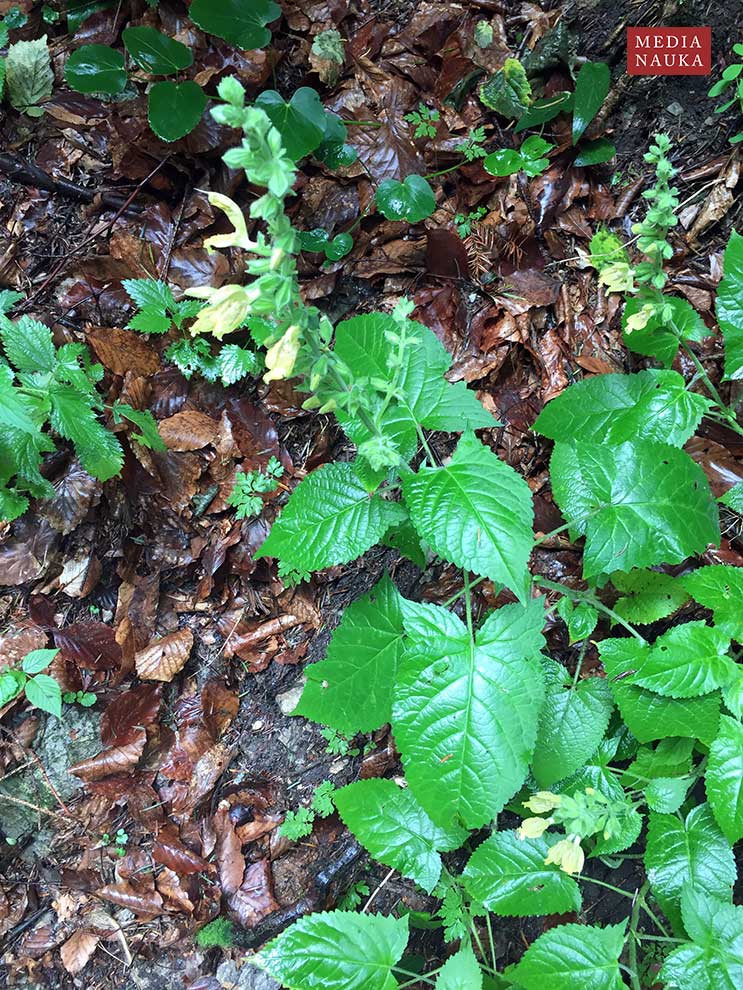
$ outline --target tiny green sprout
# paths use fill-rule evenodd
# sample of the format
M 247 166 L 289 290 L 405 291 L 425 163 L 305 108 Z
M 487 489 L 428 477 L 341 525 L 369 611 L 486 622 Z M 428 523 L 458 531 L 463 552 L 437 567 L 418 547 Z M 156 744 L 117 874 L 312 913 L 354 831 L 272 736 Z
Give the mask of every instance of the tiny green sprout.
M 494 31 L 492 24 L 485 20 L 481 20 L 476 23 L 474 34 L 475 43 L 481 48 L 487 48 L 493 43 Z
M 278 488 L 279 480 L 284 472 L 284 468 L 276 457 L 272 455 L 264 471 L 256 470 L 249 472 L 237 472 L 233 490 L 228 498 L 227 503 L 236 509 L 236 518 L 241 519 L 250 518 L 259 514 L 263 506 L 263 495 L 274 492 Z
M 726 98 L 732 93 L 732 98 L 727 98 L 726 102 L 715 108 L 715 113 L 723 113 L 736 104 L 739 115 L 743 114 L 743 43 L 733 44 L 733 52 L 741 57 L 741 61 L 733 62 L 724 69 L 719 80 L 709 89 L 708 96 L 714 98 L 719 96 L 729 89 Z M 743 141 L 743 130 L 739 132 L 729 139 L 731 144 L 736 144 Z
M 460 237 L 464 239 L 472 233 L 472 228 L 474 224 L 487 215 L 487 208 L 481 206 L 466 214 L 456 214 L 454 221 L 455 226 Z
M 326 750 L 330 755 L 355 756 L 359 753 L 359 748 L 351 748 L 350 740 L 332 728 L 328 727 L 323 727 L 319 732 L 327 742 Z
M 354 882 L 340 900 L 338 906 L 339 909 L 345 911 L 354 911 L 360 904 L 370 896 L 370 889 L 367 882 L 362 880 Z
M 455 146 L 455 150 L 463 155 L 468 162 L 487 157 L 487 152 L 483 145 L 486 139 L 484 126 L 480 126 L 471 130 L 466 139 Z
M 311 578 L 311 571 L 307 569 L 303 569 L 295 568 L 285 562 L 280 562 L 278 568 L 278 575 L 285 587 L 290 588 L 295 587 Z
M 279 829 L 278 834 L 283 837 L 295 841 L 305 837 L 312 832 L 315 816 L 314 812 L 310 808 L 300 807 L 296 812 L 292 811 L 287 812 L 283 822 Z
M 434 138 L 436 135 L 436 128 L 435 123 L 439 121 L 440 115 L 438 110 L 428 107 L 424 104 L 420 103 L 417 110 L 404 115 L 404 119 L 415 126 L 414 136 L 417 138 L 424 137 Z
M 65 703 L 70 704 L 76 703 L 84 707 L 91 707 L 97 703 L 97 696 L 93 693 L 80 690 L 74 692 L 70 691 L 62 693 L 62 699 Z

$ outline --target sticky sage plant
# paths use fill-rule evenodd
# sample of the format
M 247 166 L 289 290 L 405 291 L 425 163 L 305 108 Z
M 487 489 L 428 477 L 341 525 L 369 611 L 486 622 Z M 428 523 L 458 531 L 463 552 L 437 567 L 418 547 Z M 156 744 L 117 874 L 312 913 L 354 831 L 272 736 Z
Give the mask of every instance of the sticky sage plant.
M 289 990 L 392 990 L 399 986 L 581 990 L 640 990 L 645 955 L 663 963 L 654 980 L 670 990 L 716 990 L 741 984 L 743 911 L 731 902 L 736 870 L 733 846 L 743 835 L 743 679 L 733 644 L 743 642 L 743 571 L 731 566 L 695 566 L 698 555 L 720 542 L 719 511 L 703 473 L 682 448 L 714 403 L 686 387 L 682 376 L 666 368 L 599 376 L 574 384 L 544 408 L 533 429 L 554 444 L 549 466 L 553 495 L 573 542 L 583 541 L 583 589 L 576 590 L 539 575 L 529 566 L 534 545 L 532 494 L 525 480 L 475 434 L 496 425 L 466 386 L 446 381 L 450 359 L 430 329 L 410 319 L 410 306 L 352 317 L 334 327 L 318 310 L 301 304 L 294 265 L 295 242 L 282 211 L 294 174 L 277 134 L 260 110 L 244 107 L 238 85 L 226 80 L 217 118 L 243 129 L 243 144 L 226 161 L 268 190 L 250 206 L 266 229 L 248 245 L 250 284 L 208 301 L 197 328 L 227 333 L 249 314 L 266 320 L 267 381 L 293 376 L 308 394 L 305 406 L 333 412 L 357 450 L 354 461 L 324 464 L 294 488 L 256 556 L 276 558 L 281 566 L 308 573 L 354 560 L 378 543 L 392 543 L 420 564 L 437 559 L 462 569 L 461 590 L 442 606 L 405 599 L 388 575 L 345 611 L 322 660 L 309 666 L 296 714 L 351 738 L 390 725 L 404 767 L 405 787 L 390 779 L 361 779 L 327 794 L 346 825 L 373 857 L 441 900 L 437 920 L 453 950 L 441 967 L 422 974 L 405 960 L 409 916 L 330 910 L 302 917 L 263 949 L 255 960 Z M 493 929 L 499 918 L 581 913 L 585 886 L 608 886 L 627 901 L 627 918 L 616 925 L 560 923 L 535 939 L 516 965 L 499 972 Z M 628 890 L 595 876 L 596 861 L 615 867 L 644 830 L 644 881 Z M 731 244 L 718 312 L 738 321 L 725 340 L 735 348 L 743 327 L 724 302 L 743 287 L 739 238 Z M 550 609 L 556 608 L 572 644 L 568 666 L 547 655 L 543 629 Z M 475 588 L 484 580 L 511 591 L 512 602 L 481 615 Z M 450 456 L 441 461 L 429 439 L 436 430 L 460 435 Z M 582 667 L 589 637 L 598 643 L 602 671 Z M 463 848 L 467 865 L 458 873 L 445 854 Z M 655 568 L 683 564 L 687 569 L 678 578 Z

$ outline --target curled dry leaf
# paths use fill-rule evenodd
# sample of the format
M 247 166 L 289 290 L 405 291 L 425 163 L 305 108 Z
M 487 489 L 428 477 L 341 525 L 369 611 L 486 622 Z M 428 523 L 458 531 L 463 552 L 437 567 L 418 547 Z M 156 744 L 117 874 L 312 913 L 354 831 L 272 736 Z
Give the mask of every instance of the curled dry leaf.
M 234 824 L 230 815 L 230 806 L 228 801 L 221 800 L 211 821 L 217 838 L 216 853 L 220 884 L 225 895 L 232 895 L 239 889 L 242 883 L 245 869 L 245 860 L 241 851 L 241 842 L 236 832 Z
M 135 665 L 137 673 L 143 680 L 155 680 L 169 683 L 177 673 L 183 669 L 189 657 L 193 644 L 193 633 L 188 629 L 182 629 L 169 634 L 153 643 L 135 655 Z
M 123 692 L 108 705 L 101 720 L 101 739 L 105 746 L 124 746 L 134 741 L 139 736 L 140 730 L 152 724 L 157 718 L 160 707 L 162 688 L 160 684 L 141 684 L 130 690 Z
M 269 860 L 262 860 L 249 866 L 240 887 L 228 900 L 229 915 L 245 929 L 253 928 L 266 916 L 280 907 L 274 897 L 271 867 Z
M 137 764 L 144 750 L 146 739 L 146 733 L 145 729 L 139 729 L 135 738 L 129 743 L 123 746 L 117 746 L 104 750 L 95 756 L 70 768 L 70 772 L 85 782 L 96 782 L 110 776 L 131 772 Z
M 53 483 L 56 496 L 43 504 L 42 513 L 54 528 L 63 535 L 67 535 L 83 522 L 90 508 L 99 501 L 103 484 L 85 471 L 77 460 L 73 460 L 59 479 Z
M 168 825 L 159 832 L 153 850 L 153 860 L 164 865 L 178 874 L 189 875 L 204 871 L 209 872 L 213 870 L 213 866 L 200 856 L 189 849 L 183 843 L 174 825 Z
M 163 904 L 161 895 L 153 889 L 140 888 L 125 879 L 114 884 L 107 885 L 101 888 L 96 892 L 98 896 L 131 911 L 139 917 L 148 918 L 156 917 L 162 912 Z
M 71 975 L 76 975 L 83 970 L 95 951 L 99 942 L 99 936 L 89 931 L 82 929 L 75 932 L 60 948 L 60 955 L 65 970 Z
M 207 414 L 193 410 L 176 413 L 173 417 L 160 421 L 159 432 L 164 442 L 169 449 L 176 451 L 191 451 L 200 449 L 210 444 L 216 444 L 219 436 L 219 424 Z
M 156 886 L 158 891 L 164 899 L 165 905 L 168 909 L 192 914 L 195 905 L 182 885 L 180 877 L 172 870 L 166 867 L 159 874 L 156 881 Z

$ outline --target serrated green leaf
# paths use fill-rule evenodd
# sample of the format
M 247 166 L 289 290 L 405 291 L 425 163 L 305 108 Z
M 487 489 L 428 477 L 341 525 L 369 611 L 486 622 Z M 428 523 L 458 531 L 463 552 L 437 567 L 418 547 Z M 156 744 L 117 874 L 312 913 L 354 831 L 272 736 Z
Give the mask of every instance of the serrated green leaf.
M 743 725 L 734 718 L 724 715 L 720 719 L 720 728 L 718 734 L 710 748 L 705 778 L 707 798 L 717 821 L 726 837 L 731 844 L 743 837 Z
M 422 425 L 431 430 L 447 432 L 459 432 L 463 430 L 491 429 L 503 425 L 498 421 L 483 407 L 473 390 L 469 389 L 464 381 L 449 383 L 444 378 L 441 393 L 434 406 L 422 419 Z
M 601 63 L 584 62 L 577 74 L 573 104 L 572 143 L 576 144 L 602 105 L 608 93 L 611 82 L 611 75 L 608 65 Z
M 235 344 L 223 344 L 218 356 L 218 366 L 222 384 L 226 386 L 233 384 L 249 375 L 254 375 L 260 370 L 261 365 L 256 354 L 248 349 Z
M 630 808 L 622 818 L 617 832 L 606 838 L 601 834 L 597 837 L 595 845 L 590 854 L 591 858 L 616 854 L 624 851 L 636 842 L 642 829 L 643 818 L 636 809 Z
M 82 46 L 73 52 L 66 62 L 64 72 L 65 81 L 75 91 L 87 94 L 92 93 L 119 94 L 126 88 L 127 76 L 125 65 L 125 59 L 122 53 L 106 45 L 91 44 Z
M 30 652 L 23 658 L 22 665 L 22 670 L 27 674 L 36 674 L 46 669 L 59 652 L 59 649 L 38 649 Z
M 483 990 L 483 975 L 472 949 L 465 944 L 459 951 L 450 957 L 441 968 L 436 980 L 436 990 Z
M 47 38 L 45 34 L 42 38 L 29 41 L 19 41 L 9 47 L 5 61 L 5 81 L 9 100 L 13 107 L 32 116 L 38 116 L 40 112 L 37 104 L 51 96 L 54 77 L 51 65 L 51 58 L 47 43 Z
M 510 974 L 526 990 L 585 990 L 624 990 L 625 985 L 620 974 L 618 962 L 624 943 L 625 923 L 604 928 L 575 924 L 560 925 L 544 933 L 529 947 Z
M 655 747 L 643 746 L 637 751 L 636 757 L 622 775 L 622 783 L 624 787 L 632 789 L 641 789 L 651 780 L 666 778 L 688 778 L 691 771 L 692 762 L 693 740 L 679 737 L 665 739 L 659 742 Z
M 699 569 L 681 578 L 680 582 L 687 592 L 699 603 L 713 612 L 715 624 L 719 630 L 738 642 L 743 642 L 743 568 L 727 565 L 710 565 Z
M 149 306 L 144 308 L 133 316 L 127 324 L 127 328 L 144 333 L 161 334 L 165 334 L 169 332 L 173 325 L 173 321 L 170 315 L 165 315 Z
M 404 507 L 376 496 L 370 496 L 348 463 L 325 464 L 307 476 L 295 490 L 255 557 L 273 556 L 295 569 L 305 571 L 319 570 L 355 559 L 381 540 L 388 528 L 405 517 Z
M 547 684 L 545 701 L 541 712 L 536 744 L 532 759 L 532 772 L 539 786 L 545 788 L 569 776 L 581 767 L 596 750 L 604 735 L 614 706 L 610 689 L 603 678 L 590 678 L 572 687 L 565 687 L 571 680 L 566 669 L 555 661 L 545 661 Z
M 434 212 L 436 205 L 434 192 L 426 179 L 419 175 L 409 175 L 401 182 L 395 179 L 385 179 L 379 185 L 375 193 L 375 202 L 382 215 L 389 220 L 405 220 L 414 224 L 424 220 Z
M 673 614 L 688 600 L 689 596 L 682 581 L 670 575 L 650 570 L 634 570 L 628 573 L 616 572 L 611 575 L 611 581 L 615 588 L 624 594 L 614 605 L 614 611 L 632 624 L 649 624 Z
M 722 495 L 719 499 L 720 502 L 739 514 L 743 514 L 743 482 L 739 482 Z
M 409 641 L 399 667 L 393 706 L 393 728 L 410 787 L 433 821 L 446 827 L 457 815 L 472 829 L 488 823 L 523 784 L 534 743 L 543 688 L 540 668 L 536 660 L 543 640 L 540 632 L 544 621 L 542 599 L 525 606 L 509 605 L 493 613 L 477 632 L 474 644 L 460 620 L 442 607 L 404 602 L 404 622 Z
M 191 66 L 193 62 L 193 54 L 187 46 L 148 26 L 127 27 L 122 33 L 122 41 L 133 61 L 147 72 L 159 75 L 167 75 L 176 73 Z
M 261 93 L 254 104 L 264 111 L 280 134 L 287 155 L 296 162 L 316 149 L 323 140 L 326 127 L 325 112 L 317 92 L 309 87 L 300 87 L 293 94 L 289 103 L 285 102 L 282 96 L 275 90 L 267 90 Z
M 442 559 L 506 585 L 523 601 L 527 597 L 528 561 L 533 543 L 533 513 L 531 493 L 525 481 L 471 433 L 464 433 L 448 465 L 440 468 L 421 468 L 416 474 L 403 477 L 403 494 L 412 521 L 420 535 Z
M 26 697 L 29 703 L 42 710 L 61 718 L 61 689 L 57 681 L 51 676 L 41 673 L 26 681 L 25 690 Z
M 114 422 L 118 424 L 124 417 L 140 429 L 140 433 L 133 431 L 131 435 L 133 439 L 149 449 L 164 452 L 167 448 L 159 433 L 157 423 L 149 410 L 137 410 L 127 404 L 117 400 L 112 407 Z
M 648 782 L 644 789 L 646 801 L 650 810 L 666 815 L 671 815 L 678 811 L 685 799 L 689 789 L 693 782 L 693 778 L 681 777 L 677 778 L 667 777 L 660 777 Z
M 670 367 L 678 351 L 680 339 L 696 341 L 700 341 L 710 334 L 704 322 L 688 301 L 679 297 L 664 296 L 663 301 L 672 309 L 672 319 L 667 325 L 657 317 L 652 317 L 644 328 L 627 333 L 626 327 L 628 318 L 638 312 L 642 303 L 631 297 L 624 308 L 622 320 L 624 342 L 629 349 L 637 353 L 657 358 L 666 367 Z
M 571 644 L 588 638 L 595 628 L 598 620 L 598 611 L 592 606 L 584 601 L 574 606 L 570 598 L 562 597 L 557 604 L 556 611 L 565 622 L 568 629 L 569 640 Z
M 576 442 L 556 443 L 551 462 L 552 487 L 556 502 L 577 533 L 585 535 L 584 576 L 589 579 L 602 573 L 666 563 L 678 563 L 720 541 L 718 513 L 703 472 L 684 451 L 648 440 L 638 440 L 613 446 Z
M 339 625 L 332 634 L 325 659 L 305 667 L 307 681 L 299 702 L 293 713 L 332 727 L 346 735 L 375 730 L 391 719 L 393 685 L 403 646 L 403 628 L 399 594 L 391 580 L 385 575 L 373 589 L 346 609 Z
M 122 280 L 122 286 L 136 306 L 140 309 L 150 308 L 163 314 L 176 306 L 176 301 L 169 286 L 161 280 L 148 279 L 128 279 Z
M 633 639 L 631 647 L 620 647 L 614 651 L 605 647 L 606 641 L 601 644 L 601 656 L 609 677 L 621 678 L 623 683 L 628 683 L 671 698 L 691 698 L 704 695 L 732 681 L 737 671 L 735 663 L 727 654 L 731 639 L 718 629 L 708 626 L 701 620 L 673 627 L 659 637 L 652 646 L 646 646 Z
M 645 867 L 653 894 L 676 931 L 681 931 L 681 895 L 685 887 L 692 886 L 698 891 L 728 901 L 732 899 L 732 888 L 736 878 L 736 867 L 732 850 L 717 824 L 709 807 L 703 804 L 692 809 L 683 823 L 675 814 L 650 814 L 645 855 Z
M 252 0 L 249 4 L 241 0 L 194 0 L 189 9 L 189 15 L 194 22 L 206 32 L 229 41 L 237 47 L 248 50 L 262 48 L 270 42 L 271 32 L 265 26 L 281 16 L 281 8 L 271 0 Z
M 363 846 L 376 860 L 414 880 L 429 894 L 438 883 L 442 866 L 439 851 L 450 851 L 459 847 L 467 837 L 467 831 L 454 825 L 445 829 L 434 824 L 409 790 L 401 789 L 392 780 L 374 779 L 358 781 L 337 790 L 332 797 L 343 821 Z
M 148 96 L 148 118 L 151 128 L 157 136 L 168 143 L 176 141 L 188 134 L 197 126 L 206 108 L 207 98 L 202 88 L 191 79 L 177 84 L 171 81 L 160 82 L 155 84 L 150 88 Z
M 738 379 L 743 377 L 743 237 L 733 230 L 723 256 L 723 277 L 719 285 L 716 300 L 716 313 L 725 343 L 725 379 Z
M 516 830 L 494 833 L 474 851 L 462 875 L 465 888 L 478 902 L 497 915 L 520 917 L 577 911 L 581 905 L 581 894 L 577 883 L 557 866 L 544 864 L 551 844 L 544 838 L 520 840 Z
M 426 567 L 426 555 L 421 545 L 420 537 L 408 518 L 399 525 L 393 528 L 386 534 L 382 541 L 384 545 L 395 549 L 422 570 Z
M 610 374 L 595 376 L 572 385 L 549 403 L 534 423 L 534 429 L 550 439 L 564 441 L 571 439 L 601 444 L 622 443 L 636 439 L 652 440 L 680 447 L 691 437 L 711 404 L 709 399 L 687 390 L 683 377 L 674 371 L 646 370 L 635 374 Z
M 117 439 L 99 423 L 85 396 L 71 388 L 61 387 L 50 392 L 51 408 L 50 422 L 53 430 L 64 438 L 73 441 L 78 458 L 87 472 L 102 481 L 108 480 L 120 472 L 123 462 L 123 453 Z
M 29 508 L 29 499 L 22 495 L 5 487 L 0 487 L 0 519 L 10 522 L 22 515 Z
M 24 315 L 13 321 L 0 316 L 0 334 L 7 359 L 21 372 L 50 372 L 54 369 L 56 352 L 53 344 L 51 331 L 45 324 Z
M 408 919 L 339 911 L 312 914 L 300 919 L 265 947 L 254 960 L 289 990 L 396 990 L 397 983 L 390 969 L 401 959 L 406 946 L 408 933 Z
M 659 974 L 669 988 L 676 990 L 736 990 L 743 985 L 743 906 L 735 906 L 688 887 L 683 891 L 681 904 L 684 926 L 694 940 L 694 944 L 681 946 L 668 955 Z

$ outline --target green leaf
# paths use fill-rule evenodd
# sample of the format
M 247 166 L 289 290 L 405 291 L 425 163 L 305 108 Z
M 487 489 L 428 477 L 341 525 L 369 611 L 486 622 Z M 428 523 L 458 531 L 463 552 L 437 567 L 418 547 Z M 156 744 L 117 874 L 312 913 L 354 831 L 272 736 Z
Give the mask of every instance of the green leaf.
M 55 679 L 48 675 L 41 673 L 26 681 L 25 690 L 26 697 L 30 704 L 61 719 L 61 688 Z
M 430 894 L 438 882 L 442 866 L 439 851 L 450 851 L 460 847 L 467 837 L 467 831 L 455 826 L 444 829 L 434 824 L 409 790 L 401 789 L 392 780 L 372 779 L 358 781 L 336 791 L 333 799 L 342 820 L 368 852 L 378 861 L 412 879 Z
M 462 874 L 465 887 L 472 897 L 490 911 L 503 916 L 523 916 L 553 914 L 580 910 L 581 896 L 578 884 L 557 866 L 544 864 L 551 844 L 544 838 L 520 840 L 516 830 L 494 833 L 475 850 Z
M 159 75 L 170 75 L 189 67 L 193 62 L 193 54 L 187 46 L 148 26 L 127 27 L 122 33 L 122 41 L 133 61 L 147 72 Z
M 556 502 L 577 533 L 585 536 L 584 575 L 587 579 L 602 573 L 666 563 L 679 563 L 694 554 L 703 552 L 709 544 L 719 545 L 719 514 L 703 472 L 684 451 L 648 440 L 637 440 L 612 446 L 578 442 L 556 443 L 551 462 L 552 487 Z
M 561 91 L 533 102 L 519 119 L 514 130 L 514 134 L 533 127 L 538 126 L 551 120 L 562 112 L 567 112 L 572 108 L 573 94 L 567 91 Z
M 682 893 L 682 914 L 685 928 L 693 936 L 693 944 L 680 946 L 668 955 L 659 974 L 660 978 L 676 990 L 736 990 L 743 985 L 743 906 L 734 906 L 724 901 L 707 895 L 688 886 Z
M 30 652 L 25 656 L 22 662 L 22 669 L 25 673 L 30 675 L 39 673 L 47 668 L 58 653 L 60 649 L 38 649 Z
M 53 344 L 51 330 L 44 324 L 24 314 L 14 322 L 0 315 L 0 335 L 7 358 L 20 372 L 52 372 L 55 367 L 56 351 Z
M 720 699 L 719 691 L 696 698 L 682 699 L 671 699 L 614 678 L 610 675 L 609 684 L 624 722 L 639 742 L 644 743 L 659 739 L 678 736 L 699 739 L 709 746 L 719 727 Z M 602 657 L 608 670 L 613 668 L 608 658 L 615 644 L 630 644 L 633 640 L 624 639 L 620 640 L 605 640 L 600 644 Z M 633 661 L 631 652 L 626 662 L 631 666 Z
M 228 386 L 248 376 L 257 374 L 261 368 L 261 362 L 253 351 L 235 344 L 223 344 L 218 356 L 218 365 L 222 384 Z
M 354 987 L 365 990 L 396 990 L 397 983 L 390 969 L 401 959 L 406 946 L 408 934 L 408 917 L 398 918 L 339 911 L 312 914 L 300 919 L 265 947 L 254 960 L 289 990 L 350 990 Z
M 626 326 L 628 317 L 638 312 L 642 303 L 632 297 L 627 303 L 622 316 L 623 336 L 625 345 L 636 353 L 657 358 L 666 367 L 670 367 L 678 351 L 680 339 L 696 341 L 700 341 L 710 334 L 703 320 L 686 299 L 664 296 L 662 301 L 672 309 L 672 318 L 669 324 L 663 323 L 659 317 L 652 317 L 644 328 L 627 333 Z
M 526 990 L 590 990 L 624 990 L 625 985 L 619 971 L 618 960 L 624 945 L 625 923 L 603 928 L 577 924 L 560 925 L 542 934 L 527 950 L 509 975 Z
M 27 678 L 22 672 L 15 669 L 7 669 L 0 672 L 0 709 L 19 696 L 27 682 Z
M 390 220 L 406 220 L 411 223 L 417 223 L 425 219 L 433 213 L 436 205 L 434 192 L 426 179 L 419 175 L 409 175 L 401 182 L 395 179 L 385 179 L 379 185 L 375 193 L 375 204 L 384 217 Z
M 121 284 L 131 299 L 139 309 L 151 308 L 163 314 L 175 308 L 176 302 L 170 287 L 163 281 L 146 278 L 148 279 L 124 279 Z
M 645 855 L 645 867 L 653 894 L 676 931 L 681 931 L 681 895 L 686 886 L 693 886 L 697 891 L 728 901 L 732 900 L 732 888 L 736 878 L 736 868 L 733 853 L 706 803 L 693 808 L 683 823 L 675 814 L 650 814 Z
M 393 528 L 386 533 L 382 541 L 384 545 L 395 549 L 423 571 L 426 565 L 426 555 L 421 545 L 420 537 L 408 518 L 399 525 Z
M 483 407 L 473 390 L 469 389 L 464 381 L 450 383 L 444 379 L 441 383 L 441 393 L 433 409 L 424 416 L 422 424 L 428 429 L 445 432 L 459 432 L 463 430 L 490 429 L 503 425 L 498 421 Z
M 470 946 L 464 945 L 459 951 L 450 957 L 441 968 L 436 980 L 436 990 L 483 990 L 483 976 L 476 958 Z
M 743 377 L 743 237 L 733 230 L 723 256 L 723 277 L 719 285 L 716 300 L 716 313 L 725 343 L 725 379 L 738 379 Z
M 727 565 L 712 565 L 700 568 L 681 578 L 681 584 L 696 601 L 713 612 L 715 624 L 719 630 L 738 642 L 743 642 L 743 568 Z
M 325 112 L 317 92 L 310 87 L 301 87 L 294 92 L 288 104 L 276 90 L 269 90 L 262 92 L 254 104 L 265 112 L 281 135 L 285 151 L 294 161 L 298 161 L 316 149 L 323 140 L 326 126 Z
M 0 488 L 0 519 L 10 522 L 22 515 L 29 508 L 29 501 L 26 497 L 6 488 Z
M 511 149 L 499 149 L 486 156 L 482 163 L 485 170 L 490 174 L 500 177 L 508 176 L 516 173 L 522 168 L 523 160 L 521 156 L 518 152 Z
M 403 477 L 403 493 L 413 524 L 435 553 L 445 560 L 506 585 L 523 601 L 527 598 L 528 561 L 532 546 L 533 511 L 530 490 L 523 479 L 470 432 L 463 435 L 448 465 L 438 468 L 422 468 L 415 474 Z
M 143 333 L 164 334 L 169 332 L 173 325 L 173 321 L 170 315 L 164 315 L 153 307 L 145 307 L 139 312 L 135 314 L 127 324 L 127 328 L 135 330 Z
M 632 624 L 649 624 L 675 613 L 689 598 L 682 581 L 667 574 L 649 570 L 634 570 L 628 573 L 616 572 L 611 575 L 611 581 L 615 588 L 624 594 L 614 605 L 614 611 Z
M 524 69 L 518 60 L 514 58 L 507 58 L 502 68 L 495 73 L 479 90 L 479 97 L 482 103 L 487 107 L 506 117 L 520 119 L 527 110 L 531 100 L 531 88 Z
M 381 540 L 388 528 L 404 518 L 404 509 L 400 505 L 369 494 L 357 477 L 351 464 L 341 462 L 324 465 L 307 476 L 298 486 L 255 557 L 273 556 L 297 570 L 318 570 L 355 559 Z
M 546 698 L 541 712 L 536 744 L 532 760 L 532 772 L 539 786 L 545 788 L 567 777 L 584 765 L 595 751 L 605 734 L 614 705 L 610 689 L 603 678 L 593 677 L 565 690 L 571 679 L 565 667 L 549 659 L 545 664 L 547 679 Z
M 644 788 L 646 800 L 649 808 L 653 811 L 665 814 L 675 814 L 679 809 L 685 800 L 689 789 L 693 782 L 693 777 L 661 777 L 649 781 Z
M 410 640 L 399 666 L 393 708 L 393 728 L 411 789 L 434 822 L 447 827 L 458 815 L 468 828 L 480 827 L 493 819 L 524 782 L 535 739 L 542 692 L 542 676 L 536 658 L 543 643 L 541 629 L 544 621 L 542 600 L 535 600 L 527 607 L 508 605 L 491 614 L 471 642 L 466 627 L 450 612 L 437 606 L 404 602 L 404 623 Z
M 608 65 L 601 63 L 586 62 L 581 67 L 576 77 L 576 84 L 573 104 L 574 108 L 572 127 L 572 143 L 576 144 L 602 105 L 609 91 L 611 80 L 611 75 Z
M 65 80 L 72 89 L 82 93 L 102 93 L 113 95 L 121 93 L 126 88 L 127 78 L 125 59 L 122 53 L 106 45 L 92 44 L 82 46 L 72 53 L 65 64 L 64 74 Z
M 535 422 L 534 429 L 550 439 L 564 441 L 572 439 L 600 444 L 616 444 L 637 439 L 646 439 L 681 447 L 693 434 L 711 403 L 706 397 L 687 391 L 683 377 L 674 371 L 646 370 L 635 374 L 606 374 L 592 377 L 572 385 L 546 405 Z
M 597 140 L 584 142 L 580 147 L 572 165 L 579 167 L 585 167 L 607 162 L 614 158 L 617 152 L 615 145 L 603 137 Z
M 50 421 L 53 430 L 63 437 L 73 442 L 77 455 L 86 471 L 101 481 L 109 480 L 120 472 L 123 461 L 123 453 L 117 439 L 99 423 L 85 396 L 71 388 L 57 388 L 50 393 L 52 408 Z
M 160 436 L 157 424 L 151 412 L 147 410 L 137 410 L 127 404 L 116 400 L 112 408 L 114 423 L 119 424 L 123 417 L 138 427 L 141 432 L 133 431 L 131 435 L 134 440 L 151 450 L 165 451 L 167 447 Z
M 307 681 L 298 704 L 293 713 L 331 727 L 348 736 L 377 729 L 391 718 L 393 684 L 403 648 L 403 627 L 399 593 L 386 574 L 373 589 L 346 609 L 339 625 L 333 633 L 324 659 L 305 668 Z
M 743 482 L 739 482 L 722 495 L 718 501 L 739 514 L 743 514 Z
M 743 837 L 743 725 L 732 717 L 721 716 L 719 733 L 710 748 L 705 778 L 707 798 L 717 821 L 729 842 L 733 844 Z
M 170 81 L 160 82 L 153 85 L 149 91 L 148 106 L 148 119 L 152 129 L 158 137 L 167 142 L 174 142 L 191 132 L 200 121 L 206 106 L 207 98 L 201 87 L 194 81 L 188 80 L 177 84 Z
M 250 4 L 241 0 L 194 0 L 189 9 L 189 16 L 197 25 L 210 34 L 225 39 L 241 49 L 252 50 L 264 47 L 270 42 L 271 33 L 265 26 L 281 16 L 281 8 L 270 0 L 251 0 Z
M 43 111 L 36 105 L 51 96 L 54 79 L 46 35 L 41 38 L 29 41 L 19 41 L 9 47 L 5 61 L 5 82 L 9 100 L 13 107 L 31 116 L 39 116 Z
M 570 644 L 584 640 L 593 632 L 598 620 L 598 611 L 586 602 L 582 602 L 575 606 L 569 598 L 563 597 L 557 602 L 556 611 L 567 625 Z
M 603 663 L 610 677 L 622 677 L 622 681 L 671 698 L 689 698 L 704 695 L 731 682 L 735 677 L 737 670 L 736 664 L 727 654 L 730 644 L 730 638 L 716 628 L 710 627 L 700 620 L 673 627 L 657 638 L 651 647 L 632 639 L 632 647 L 621 647 L 615 652 L 601 648 Z

